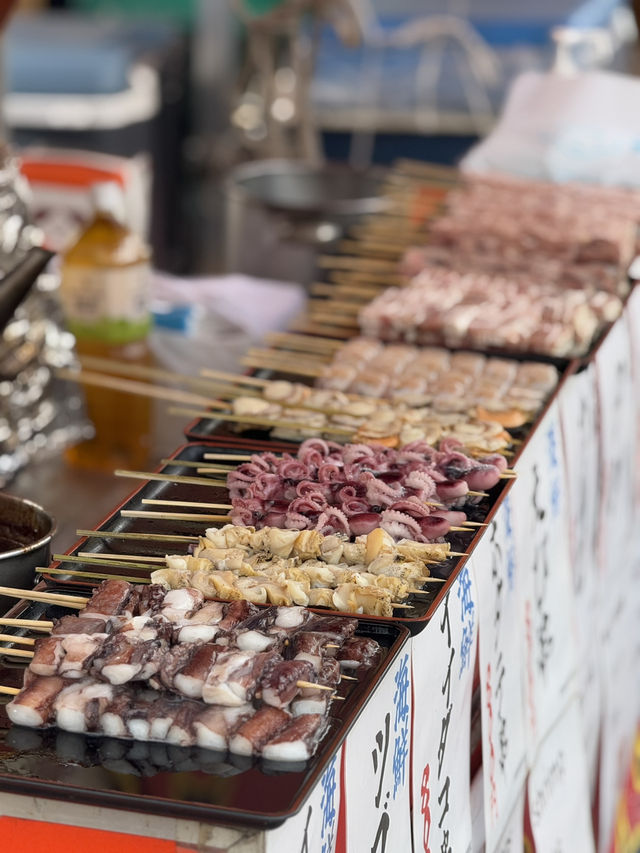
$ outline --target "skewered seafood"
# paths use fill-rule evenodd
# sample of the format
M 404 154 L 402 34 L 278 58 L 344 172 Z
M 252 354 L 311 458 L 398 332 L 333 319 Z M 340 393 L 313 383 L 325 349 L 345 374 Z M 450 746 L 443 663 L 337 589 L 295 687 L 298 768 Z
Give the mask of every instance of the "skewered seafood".
M 66 731 L 100 733 L 114 737 L 163 742 L 186 746 L 195 745 L 284 761 L 305 760 L 313 754 L 326 729 L 330 697 L 321 687 L 335 688 L 340 680 L 340 663 L 335 654 L 342 646 L 352 647 L 357 620 L 314 616 L 300 608 L 258 611 L 244 601 L 210 608 L 194 590 L 180 590 L 177 596 L 156 587 L 146 589 L 115 581 L 104 581 L 86 607 L 107 631 L 83 635 L 82 624 L 91 622 L 82 615 L 64 617 L 55 624 L 51 636 L 37 641 L 31 666 L 26 670 L 23 689 L 6 708 L 12 723 L 40 728 L 54 725 Z M 119 676 L 113 682 L 105 671 L 111 648 L 120 649 L 120 644 L 143 647 L 150 642 L 160 644 L 161 660 L 153 672 L 131 671 L 126 684 Z M 76 678 L 39 674 L 38 660 L 44 656 L 51 660 L 50 640 L 62 650 L 57 659 L 57 671 L 62 673 L 67 639 L 79 643 L 87 637 L 101 647 L 85 658 L 83 673 Z M 220 629 L 215 643 L 180 642 L 181 627 L 203 610 L 211 619 L 212 626 Z M 261 633 L 283 652 L 286 638 L 289 660 L 276 651 L 241 648 L 241 639 Z M 381 648 L 371 640 L 372 654 L 360 662 L 362 672 L 376 663 Z M 315 656 L 305 655 L 307 625 L 318 640 L 314 647 Z M 144 639 L 151 628 L 157 633 L 153 640 Z M 352 656 L 348 651 L 344 666 L 349 667 Z
M 404 538 L 422 542 L 437 539 L 447 534 L 451 526 L 464 520 L 464 514 L 454 517 L 445 509 L 432 506 L 434 501 L 455 507 L 476 499 L 468 492 L 495 486 L 508 462 L 497 453 L 477 460 L 462 453 L 458 442 L 448 438 L 437 451 L 425 442 L 414 442 L 397 450 L 381 446 L 357 445 L 338 445 L 318 439 L 309 439 L 302 444 L 296 455 L 256 454 L 227 475 L 227 483 L 233 507 L 231 517 L 234 524 L 277 527 L 301 530 L 312 528 L 323 534 L 337 533 L 360 536 L 380 526 L 396 539 Z

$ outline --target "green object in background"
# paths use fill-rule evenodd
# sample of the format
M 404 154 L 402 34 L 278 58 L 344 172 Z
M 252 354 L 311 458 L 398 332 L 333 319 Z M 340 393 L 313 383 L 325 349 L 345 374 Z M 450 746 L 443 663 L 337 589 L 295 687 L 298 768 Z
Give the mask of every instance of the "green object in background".
M 140 19 L 144 18 L 171 21 L 184 25 L 189 26 L 195 23 L 198 6 L 198 0 L 69 0 L 67 8 L 107 15 L 117 15 Z
M 248 13 L 254 16 L 258 16 L 267 14 L 283 4 L 287 0 L 242 0 L 243 5 Z

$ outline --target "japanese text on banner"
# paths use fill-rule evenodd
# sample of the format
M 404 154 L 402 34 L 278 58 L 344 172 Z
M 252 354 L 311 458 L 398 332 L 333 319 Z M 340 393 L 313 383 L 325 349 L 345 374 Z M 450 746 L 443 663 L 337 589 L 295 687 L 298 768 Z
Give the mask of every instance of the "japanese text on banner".
M 342 754 L 341 749 L 331 760 L 308 798 L 299 812 L 278 828 L 267 832 L 265 853 L 278 853 L 285 849 L 294 853 L 335 853 L 337 837 L 337 823 L 341 794 L 340 785 Z
M 377 686 L 374 697 L 367 705 L 348 736 L 345 748 L 345 773 L 347 834 L 347 849 L 369 853 L 392 853 L 397 850 L 410 850 L 409 768 L 411 747 L 411 671 L 410 650 L 407 644 Z
M 510 815 L 523 789 L 526 771 L 526 748 L 522 683 L 523 646 L 518 581 L 513 534 L 511 500 L 509 495 L 501 505 L 473 554 L 471 562 L 478 590 L 479 651 L 481 690 L 485 822 L 486 850 L 490 853 L 496 849 Z
M 413 762 L 412 771 L 414 851 L 422 853 L 449 853 L 460 850 L 467 850 L 471 842 L 471 824 L 469 767 L 471 698 L 477 638 L 477 596 L 474 577 L 469 568 L 465 565 L 441 605 L 424 631 L 412 638 L 412 662 L 415 706 L 413 728 Z
M 549 409 L 542 422 L 532 436 L 516 466 L 518 473 L 517 487 L 510 492 L 516 563 L 520 585 L 524 630 L 525 714 L 529 761 L 533 760 L 537 745 L 555 721 L 559 708 L 563 706 L 576 673 L 576 661 L 573 595 L 565 495 L 564 468 L 557 401 Z

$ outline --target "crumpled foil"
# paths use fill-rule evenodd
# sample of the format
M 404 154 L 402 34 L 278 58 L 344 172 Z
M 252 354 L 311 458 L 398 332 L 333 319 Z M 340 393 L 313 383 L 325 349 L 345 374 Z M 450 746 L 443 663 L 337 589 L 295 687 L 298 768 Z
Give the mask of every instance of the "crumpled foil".
M 55 368 L 75 366 L 75 338 L 64 327 L 62 313 L 57 295 L 59 277 L 52 273 L 43 273 L 39 278 L 29 295 L 18 308 L 0 336 L 0 487 L 6 485 L 19 469 L 33 459 L 56 454 L 66 447 L 93 434 L 93 428 L 86 417 L 82 392 L 77 384 L 55 377 Z M 0 150 L 0 290 L 2 286 L 1 277 L 20 262 L 30 247 L 41 243 L 41 233 L 30 224 L 27 209 L 28 189 L 13 160 Z

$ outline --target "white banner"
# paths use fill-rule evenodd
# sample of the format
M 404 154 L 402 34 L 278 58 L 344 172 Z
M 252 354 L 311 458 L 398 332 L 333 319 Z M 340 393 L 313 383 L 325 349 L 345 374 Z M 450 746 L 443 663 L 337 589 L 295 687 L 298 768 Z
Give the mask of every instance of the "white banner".
M 342 749 L 340 749 L 324 771 L 319 782 L 314 788 L 298 814 L 288 820 L 280 827 L 265 833 L 265 853 L 280 853 L 285 850 L 295 853 L 335 853 L 337 837 L 337 826 L 341 792 L 340 788 Z
M 589 365 L 586 369 L 568 378 L 561 389 L 558 399 L 560 410 L 564 451 L 569 523 L 569 540 L 572 571 L 578 671 L 578 690 L 584 727 L 583 735 L 586 749 L 591 791 L 595 791 L 601 711 L 598 658 L 600 645 L 597 633 L 594 629 L 599 602 L 597 547 L 600 506 L 600 469 L 597 402 L 594 365 Z
M 501 837 L 496 847 L 496 853 L 520 853 L 525 849 L 524 838 L 524 815 L 526 786 L 524 780 L 520 788 L 514 792 L 515 804 L 509 816 Z
M 636 407 L 634 393 L 635 389 L 631 368 L 631 348 L 626 314 L 611 329 L 596 355 L 595 361 L 600 424 L 600 450 L 602 469 L 600 500 L 601 506 L 598 555 L 601 573 L 615 574 L 620 561 L 626 557 L 627 544 L 633 531 L 636 477 L 634 463 L 636 452 Z
M 522 612 L 524 635 L 525 715 L 530 764 L 538 745 L 554 723 L 559 709 L 566 703 L 576 671 L 575 629 L 573 614 L 573 581 L 571 575 L 568 534 L 569 523 L 565 497 L 565 480 L 558 406 L 557 402 L 551 406 L 543 420 L 532 436 L 516 466 L 518 478 L 510 494 L 512 507 L 516 565 L 521 582 Z
M 346 849 L 351 853 L 392 853 L 411 850 L 410 785 L 411 725 L 411 650 L 408 642 L 377 687 L 373 696 L 366 706 L 347 738 L 344 756 L 345 765 Z M 430 713 L 430 705 L 424 704 L 425 713 Z
M 412 638 L 412 657 L 414 698 L 412 788 L 414 853 L 463 853 L 471 849 L 470 775 L 469 770 L 471 701 L 477 637 L 477 597 L 474 578 L 469 568 L 465 566 L 424 631 Z M 392 851 L 409 851 L 410 847 L 394 847 Z
M 640 564 L 636 539 L 635 547 L 630 547 L 628 558 L 617 568 L 614 585 L 603 578 L 602 597 L 603 604 L 599 612 L 601 649 L 600 654 L 603 689 L 602 731 L 600 757 L 599 848 L 603 853 L 609 850 L 617 803 L 628 769 L 634 737 L 640 714 L 640 678 L 638 674 L 638 663 L 640 657 Z
M 487 853 L 500 849 L 498 845 L 517 800 L 523 790 L 526 773 L 526 745 L 523 698 L 522 667 L 524 656 L 518 570 L 516 562 L 512 522 L 511 499 L 507 495 L 474 552 L 471 561 L 478 591 L 480 682 L 481 694 L 485 829 Z
M 590 853 L 595 850 L 590 812 L 587 771 L 581 734 L 580 712 L 577 697 L 573 697 L 555 725 L 542 741 L 528 780 L 529 806 L 532 830 L 537 850 L 541 853 Z

